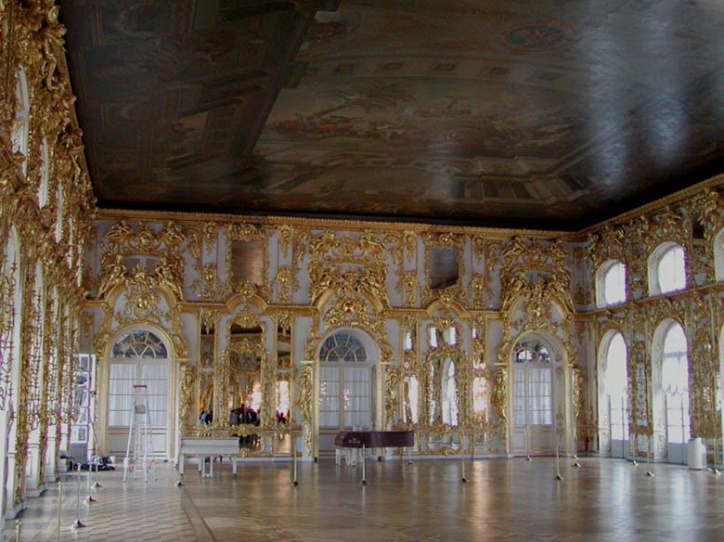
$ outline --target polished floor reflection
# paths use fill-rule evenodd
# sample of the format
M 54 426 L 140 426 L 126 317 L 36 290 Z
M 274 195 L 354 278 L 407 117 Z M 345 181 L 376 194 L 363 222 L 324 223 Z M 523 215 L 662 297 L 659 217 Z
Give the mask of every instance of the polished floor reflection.
M 177 472 L 171 464 L 158 465 L 148 483 L 137 477 L 123 484 L 121 471 L 97 473 L 101 488 L 91 490 L 96 502 L 89 506 L 77 500 L 78 486 L 72 474 L 64 477 L 60 510 L 58 485 L 53 484 L 44 496 L 30 501 L 17 534 L 15 520 L 6 523 L 5 540 L 66 540 L 184 542 L 201 541 L 412 542 L 506 540 L 607 541 L 649 540 L 716 541 L 724 539 L 724 476 L 673 465 L 652 465 L 653 477 L 647 476 L 648 465 L 633 466 L 624 460 L 581 458 L 582 468 L 575 468 L 571 459 L 561 459 L 560 470 L 564 480 L 556 481 L 556 459 L 535 459 L 530 462 L 520 459 L 476 460 L 465 464 L 466 483 L 462 483 L 463 463 L 459 460 L 417 460 L 409 466 L 406 461 L 367 462 L 367 485 L 361 485 L 361 467 L 335 466 L 333 459 L 298 465 L 298 485 L 293 487 L 290 463 L 243 463 L 235 479 L 228 464 L 216 465 L 214 479 L 202 478 L 190 467 L 181 487 L 177 487 Z M 88 498 L 87 473 L 82 473 L 80 498 Z M 71 526 L 78 518 L 86 527 L 72 530 Z

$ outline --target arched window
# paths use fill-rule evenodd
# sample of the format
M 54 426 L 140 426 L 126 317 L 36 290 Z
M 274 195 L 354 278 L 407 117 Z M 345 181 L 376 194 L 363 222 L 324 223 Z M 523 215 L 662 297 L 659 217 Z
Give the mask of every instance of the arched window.
M 668 242 L 661 245 L 654 251 L 649 259 L 649 271 L 650 295 L 656 295 L 680 290 L 686 287 L 685 257 L 683 248 L 679 245 L 671 242 Z
M 153 440 L 154 453 L 158 456 L 168 456 L 170 439 L 169 434 L 171 428 L 169 402 L 170 388 L 170 365 L 168 350 L 164 342 L 155 334 L 147 330 L 139 329 L 126 332 L 119 336 L 112 348 L 109 362 L 108 381 L 107 424 L 110 441 L 107 448 L 113 453 L 120 454 L 125 453 L 129 428 L 134 414 L 134 402 L 139 399 L 133 386 L 146 385 L 141 401 L 147 401 Z
M 678 323 L 673 323 L 668 329 L 664 338 L 661 371 L 661 386 L 664 396 L 667 433 L 667 443 L 672 444 L 683 444 L 689 439 L 689 400 L 687 343 L 684 331 Z
M 713 238 L 714 266 L 715 264 L 715 277 L 718 282 L 724 280 L 724 228 Z
M 152 359 L 167 358 L 167 350 L 163 341 L 154 334 L 145 330 L 137 330 L 125 334 L 114 344 L 112 358 L 150 358 Z
M 596 284 L 597 306 L 602 307 L 617 304 L 626 301 L 626 269 L 623 263 L 617 260 L 609 260 L 600 267 L 596 275 Z
M 55 232 L 56 240 L 58 241 L 62 240 L 63 234 L 65 213 L 64 204 L 64 193 L 62 189 L 62 185 L 59 184 L 56 191 L 56 200 L 57 212 L 55 228 Z
M 15 120 L 11 134 L 12 148 L 13 152 L 18 152 L 22 154 L 27 158 L 28 150 L 29 140 L 29 115 L 30 103 L 26 77 L 25 72 L 23 67 L 19 67 L 16 76 L 16 105 Z M 24 176 L 27 171 L 27 159 L 25 159 L 22 165 L 22 172 Z
M 12 227 L 0 264 L 0 410 L 9 410 L 20 370 L 19 354 L 22 302 L 22 293 L 20 269 L 20 255 L 15 227 Z
M 339 332 L 330 336 L 323 342 L 320 353 L 319 426 L 326 428 L 341 428 L 367 427 L 371 426 L 371 371 L 367 351 L 361 340 L 350 332 Z
M 599 373 L 601 381 L 600 392 L 600 419 L 607 421 L 601 429 L 608 430 L 610 452 L 613 457 L 624 457 L 629 439 L 628 406 L 627 390 L 628 386 L 627 363 L 627 348 L 623 337 L 620 333 L 616 332 L 608 343 Z M 605 433 L 601 441 L 605 442 Z
M 49 194 L 49 185 L 50 163 L 48 143 L 45 135 L 42 140 L 41 147 L 42 162 L 41 169 L 41 181 L 38 194 L 39 206 L 44 207 L 48 204 Z

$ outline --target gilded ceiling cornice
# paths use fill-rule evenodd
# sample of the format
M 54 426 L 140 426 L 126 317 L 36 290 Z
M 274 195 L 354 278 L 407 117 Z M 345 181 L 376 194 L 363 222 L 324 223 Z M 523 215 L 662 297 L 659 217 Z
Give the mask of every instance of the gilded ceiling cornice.
M 621 223 L 626 222 L 641 216 L 664 210 L 668 206 L 680 202 L 697 195 L 707 189 L 724 188 L 724 172 L 690 187 L 686 188 L 662 198 L 639 207 L 633 210 L 626 212 L 584 229 L 572 235 L 569 240 L 584 240 L 582 236 L 599 231 L 605 225 Z
M 498 228 L 429 224 L 418 222 L 395 222 L 292 217 L 273 215 L 268 216 L 227 214 L 223 213 L 197 213 L 166 211 L 153 211 L 118 209 L 97 209 L 97 220 L 123 218 L 131 220 L 158 221 L 172 220 L 180 222 L 195 222 L 254 223 L 269 226 L 289 225 L 306 229 L 332 229 L 358 231 L 411 231 L 419 233 L 426 232 L 436 233 L 441 232 L 463 234 L 483 234 L 491 240 L 522 236 L 541 239 L 561 238 L 566 241 L 585 241 L 585 236 L 598 230 L 606 224 L 624 222 L 640 216 L 661 210 L 674 203 L 682 201 L 708 189 L 718 188 L 724 185 L 724 172 L 692 186 L 622 214 L 576 232 L 506 228 Z
M 570 232 L 505 228 L 498 228 L 427 224 L 419 222 L 397 222 L 289 217 L 274 215 L 270 216 L 179 212 L 165 211 L 152 211 L 115 209 L 98 209 L 97 220 L 111 219 L 115 220 L 123 218 L 129 220 L 156 221 L 173 220 L 179 222 L 195 222 L 254 223 L 267 226 L 294 226 L 305 229 L 334 229 L 346 231 L 397 231 L 401 232 L 410 231 L 416 232 L 470 234 L 484 234 L 491 239 L 507 239 L 513 236 L 547 239 L 570 235 Z

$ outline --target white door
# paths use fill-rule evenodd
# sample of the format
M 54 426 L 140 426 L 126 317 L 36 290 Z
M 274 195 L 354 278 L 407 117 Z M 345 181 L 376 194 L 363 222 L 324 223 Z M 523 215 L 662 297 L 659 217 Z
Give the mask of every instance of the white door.
M 553 404 L 554 385 L 553 380 L 553 372 L 550 357 L 546 348 L 540 344 L 519 343 L 513 360 L 512 453 L 516 455 L 541 455 L 554 453 L 554 438 L 555 434 Z
M 372 367 L 368 360 L 367 353 L 362 343 L 354 334 L 346 332 L 338 332 L 324 341 L 320 354 L 319 383 L 319 442 L 320 452 L 330 451 L 334 450 L 334 437 L 341 429 L 372 429 L 373 416 Z
M 134 419 L 134 403 L 139 400 L 147 404 L 151 428 L 153 455 L 160 458 L 169 458 L 171 453 L 170 418 L 172 410 L 169 406 L 170 396 L 171 366 L 164 343 L 152 333 L 141 329 L 124 334 L 113 347 L 113 355 L 108 364 L 108 385 L 106 422 L 107 426 L 105 448 L 107 454 L 116 456 L 117 463 L 124 457 L 127 449 L 131 422 L 138 423 L 139 419 Z M 136 396 L 134 386 L 145 385 L 144 392 Z

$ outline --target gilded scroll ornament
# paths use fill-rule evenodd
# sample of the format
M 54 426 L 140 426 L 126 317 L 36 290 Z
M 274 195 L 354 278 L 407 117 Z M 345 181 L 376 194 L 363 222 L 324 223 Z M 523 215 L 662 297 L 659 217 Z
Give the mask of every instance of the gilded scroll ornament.
M 314 394 L 314 367 L 310 364 L 304 364 L 300 370 L 298 383 L 299 391 L 298 401 L 296 403 L 296 411 L 299 412 L 301 424 L 304 426 L 304 436 L 305 446 L 308 454 L 313 453 L 312 444 L 312 434 L 314 430 L 313 416 Z
M 12 331 L 15 326 L 15 287 L 16 263 L 5 262 L 0 268 L 0 322 L 0 410 L 8 410 L 13 397 L 12 368 L 14 362 L 13 358 L 14 348 Z
M 167 247 L 169 249 L 177 249 L 180 244 L 186 239 L 182 228 L 172 221 L 168 221 L 160 232 L 158 237 Z
M 501 443 L 507 442 L 507 411 L 508 389 L 508 372 L 506 366 L 497 366 L 494 371 L 491 404 L 493 410 L 497 418 L 497 426 L 499 434 L 499 438 Z
M 407 271 L 401 274 L 398 286 L 398 290 L 402 295 L 406 306 L 411 307 L 416 306 L 417 300 L 418 281 L 416 272 L 413 270 Z
M 289 253 L 295 233 L 294 228 L 288 225 L 282 225 L 277 229 L 278 241 L 283 257 L 287 257 Z
M 293 292 L 300 286 L 291 267 L 280 266 L 277 273 L 276 282 L 279 302 L 284 303 L 290 302 Z
M 191 430 L 195 424 L 195 418 L 193 409 L 195 401 L 195 385 L 197 380 L 196 369 L 193 365 L 187 364 L 181 364 L 180 369 L 181 376 L 180 381 L 180 395 L 179 402 L 180 406 L 179 413 L 179 427 L 181 435 L 187 434 L 187 431 Z

